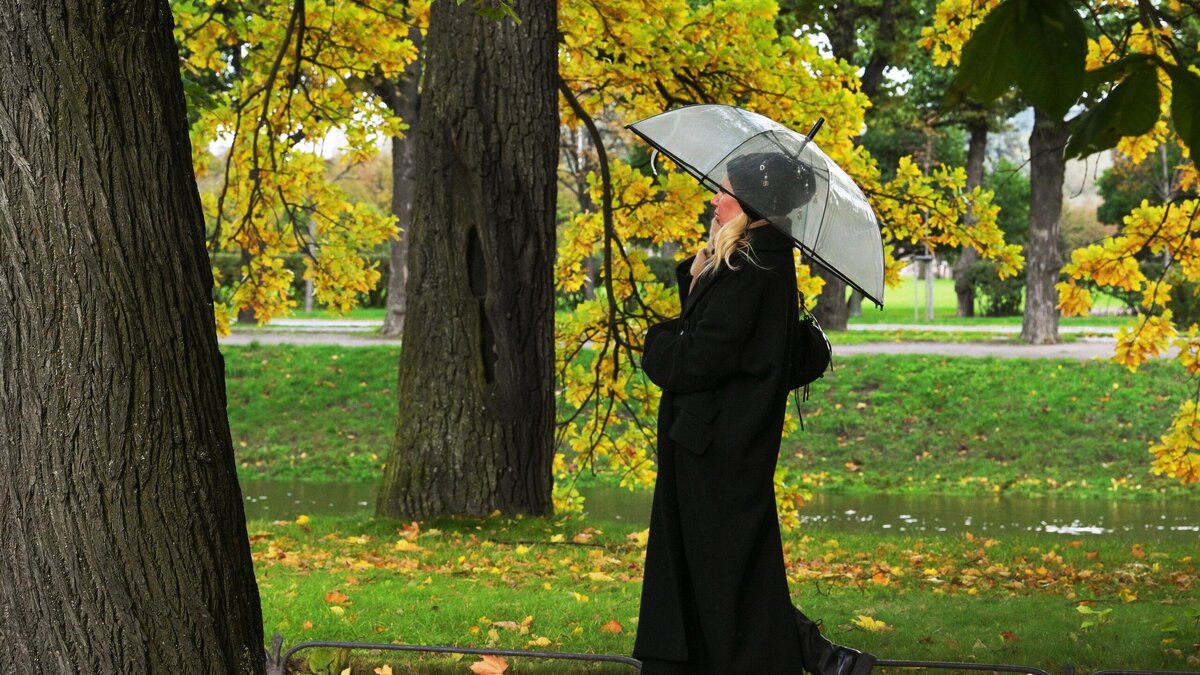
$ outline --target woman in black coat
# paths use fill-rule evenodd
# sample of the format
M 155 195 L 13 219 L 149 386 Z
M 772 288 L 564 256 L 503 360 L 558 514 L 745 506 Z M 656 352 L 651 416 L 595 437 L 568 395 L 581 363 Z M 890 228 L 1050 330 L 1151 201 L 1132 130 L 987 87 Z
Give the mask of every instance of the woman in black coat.
M 790 602 L 774 494 L 774 469 L 778 457 L 788 391 L 785 362 L 799 307 L 791 239 L 743 206 L 733 194 L 755 204 L 776 204 L 780 215 L 807 201 L 806 195 L 749 201 L 748 194 L 769 182 L 767 174 L 784 169 L 769 157 L 752 155 L 730 161 L 724 191 L 713 196 L 715 211 L 709 246 L 677 267 L 682 315 L 647 330 L 642 366 L 649 378 L 662 389 L 658 421 L 658 473 L 653 501 L 638 630 L 633 655 L 643 662 L 642 673 L 734 674 L 817 673 L 868 673 L 874 658 L 828 642 Z

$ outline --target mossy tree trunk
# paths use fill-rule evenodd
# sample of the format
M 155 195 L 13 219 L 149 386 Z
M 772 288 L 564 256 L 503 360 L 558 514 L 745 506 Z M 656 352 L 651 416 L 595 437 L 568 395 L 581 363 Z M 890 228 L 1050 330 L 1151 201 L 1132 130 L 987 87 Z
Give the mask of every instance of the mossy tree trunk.
M 53 3 L 0 0 L 0 673 L 260 673 L 265 667 L 261 616 L 227 418 L 223 364 L 214 329 L 211 271 L 204 244 L 203 220 L 191 160 L 186 114 L 169 4 L 162 0 L 65 0 Z
M 425 45 L 425 71 L 416 149 L 417 181 L 409 243 L 407 310 L 399 368 L 397 430 L 387 462 L 376 512 L 383 516 L 423 519 L 441 514 L 550 513 L 554 425 L 553 262 L 555 251 L 555 205 L 558 134 L 555 2 L 534 0 L 514 3 L 521 22 L 480 18 L 467 3 L 434 2 Z

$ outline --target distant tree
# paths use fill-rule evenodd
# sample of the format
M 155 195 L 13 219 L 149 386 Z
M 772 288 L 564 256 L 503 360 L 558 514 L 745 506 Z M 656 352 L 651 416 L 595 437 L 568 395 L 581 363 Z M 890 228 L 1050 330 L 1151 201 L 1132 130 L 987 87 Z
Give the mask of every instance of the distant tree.
M 1084 156 L 1115 147 L 1137 164 L 1162 145 L 1186 148 L 1190 157 L 1200 150 L 1200 73 L 1195 2 L 1149 3 L 1073 2 L 1069 0 L 1006 0 L 980 8 L 970 0 L 943 0 L 938 11 L 977 23 L 956 32 L 942 26 L 949 48 L 965 45 L 953 94 L 988 101 L 1015 87 L 1042 112 L 1030 140 L 1034 169 L 1041 158 Z M 1135 207 L 1122 221 L 1120 233 L 1097 244 L 1074 251 L 1057 284 L 1057 309 L 1068 315 L 1085 314 L 1093 303 L 1088 284 L 1142 294 L 1141 306 L 1147 311 L 1119 332 L 1114 360 L 1132 369 L 1174 345 L 1179 365 L 1191 377 L 1200 376 L 1200 324 L 1176 326 L 1173 308 L 1194 317 L 1176 304 L 1192 295 L 1175 295 L 1174 288 L 1200 282 L 1200 237 L 1195 226 L 1200 199 L 1178 197 L 1164 204 Z M 1152 469 L 1189 483 L 1200 482 L 1200 393 L 1182 403 L 1168 431 L 1150 449 L 1155 458 Z M 1060 190 L 1061 182 L 1033 172 L 1032 241 L 1035 248 L 1046 235 L 1037 226 L 1053 200 L 1037 201 L 1042 188 Z M 1200 179 L 1193 160 L 1177 164 L 1181 189 L 1193 190 Z M 1148 251 L 1165 259 L 1155 277 L 1147 276 L 1137 258 Z M 1026 274 L 1040 276 L 1038 294 L 1050 271 L 1057 278 L 1059 271 L 1033 260 Z M 1079 102 L 1081 111 L 1071 120 L 1069 142 L 1061 117 Z
M 264 671 L 263 626 L 226 410 L 224 367 L 214 327 L 211 268 L 205 250 L 203 217 L 192 166 L 184 96 L 168 4 L 159 0 L 65 0 L 51 4 L 0 0 L 0 326 L 0 651 L 0 673 L 260 673 Z
M 405 81 L 418 57 L 418 38 L 428 10 L 428 0 L 394 3 L 379 0 L 333 3 L 304 0 L 172 0 L 176 37 L 182 48 L 182 70 L 194 115 L 191 130 L 197 176 L 203 178 L 208 165 L 205 149 L 216 141 L 229 144 L 219 187 L 201 196 L 207 224 L 206 242 L 210 256 L 222 251 L 242 254 L 243 267 L 236 279 L 217 279 L 215 315 L 219 332 L 228 333 L 233 316 L 265 322 L 294 308 L 293 275 L 283 259 L 297 252 L 307 255 L 306 278 L 311 279 L 318 303 L 347 312 L 380 281 L 381 273 L 365 254 L 397 236 L 396 216 L 350 200 L 325 171 L 320 146 L 335 130 L 343 140 L 343 160 L 352 165 L 376 155 L 379 140 L 402 137 L 408 125 L 402 90 L 388 84 Z M 393 169 L 405 170 L 402 151 Z

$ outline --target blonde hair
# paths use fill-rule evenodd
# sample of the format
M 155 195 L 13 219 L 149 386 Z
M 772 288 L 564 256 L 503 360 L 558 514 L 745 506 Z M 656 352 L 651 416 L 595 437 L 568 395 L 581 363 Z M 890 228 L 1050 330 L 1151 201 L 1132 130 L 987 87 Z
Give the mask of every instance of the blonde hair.
M 733 261 L 734 254 L 740 251 L 746 259 L 757 265 L 749 239 L 746 235 L 752 224 L 763 223 L 767 222 L 762 220 L 751 223 L 746 213 L 742 212 L 730 220 L 721 228 L 713 245 L 714 253 L 706 262 L 697 279 L 713 272 L 723 263 L 732 270 L 740 269 Z M 715 216 L 713 222 L 715 224 Z

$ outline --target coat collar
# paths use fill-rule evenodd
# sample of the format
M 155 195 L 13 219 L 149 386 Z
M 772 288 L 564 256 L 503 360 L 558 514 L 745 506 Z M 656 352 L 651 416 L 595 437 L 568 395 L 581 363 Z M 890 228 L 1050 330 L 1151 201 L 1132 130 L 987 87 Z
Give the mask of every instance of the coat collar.
M 791 238 L 770 224 L 748 230 L 747 234 L 752 248 L 756 253 L 766 251 L 789 251 L 793 246 Z M 716 271 L 701 279 L 689 293 L 685 301 L 680 315 L 686 317 L 697 303 L 702 295 L 725 276 L 732 271 L 722 264 Z
M 793 246 L 790 235 L 786 234 L 772 224 L 752 228 L 746 231 L 754 251 L 785 250 Z

